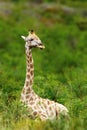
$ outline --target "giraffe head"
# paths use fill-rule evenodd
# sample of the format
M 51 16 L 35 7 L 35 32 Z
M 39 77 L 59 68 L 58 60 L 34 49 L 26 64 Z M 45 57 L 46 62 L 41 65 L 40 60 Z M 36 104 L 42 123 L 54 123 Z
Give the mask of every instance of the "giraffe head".
M 45 47 L 42 43 L 38 36 L 37 36 L 33 30 L 32 30 L 28 32 L 30 33 L 29 34 L 26 38 L 25 36 L 21 36 L 29 47 L 31 48 L 36 47 L 37 48 L 44 49 Z

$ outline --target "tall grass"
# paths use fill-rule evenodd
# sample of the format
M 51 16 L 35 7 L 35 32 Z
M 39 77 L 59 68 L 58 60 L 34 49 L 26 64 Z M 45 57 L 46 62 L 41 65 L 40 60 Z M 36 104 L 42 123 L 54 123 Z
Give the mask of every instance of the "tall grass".
M 14 6 L 8 6 L 8 11 L 11 11 L 7 14 L 3 9 L 0 18 L 0 129 L 3 130 L 33 130 L 39 130 L 37 129 L 44 130 L 86 130 L 87 128 L 87 98 L 87 94 L 86 90 L 87 86 L 87 49 L 86 45 L 87 29 L 85 23 L 83 28 L 82 22 L 83 24 L 87 19 L 78 14 L 74 15 L 70 14 L 70 15 L 66 14 L 60 10 L 56 13 L 44 10 L 43 6 L 28 3 L 27 5 L 23 3 L 19 2 L 17 3 L 10 3 Z M 29 113 L 27 112 L 27 108 L 23 106 L 20 102 L 20 97 L 21 91 L 23 87 L 25 78 L 26 66 L 24 42 L 22 40 L 20 36 L 23 35 L 27 35 L 27 30 L 34 28 L 39 36 L 46 47 L 46 49 L 42 51 L 37 49 L 32 49 L 33 56 L 34 60 L 35 72 L 35 76 L 33 88 L 36 93 L 40 96 L 44 98 L 48 98 L 57 102 L 64 104 L 69 110 L 69 118 L 60 117 L 60 119 L 49 121 L 42 122 L 39 118 L 33 120 L 29 118 Z M 74 6 L 74 1 L 73 4 Z M 79 1 L 78 4 L 79 6 Z

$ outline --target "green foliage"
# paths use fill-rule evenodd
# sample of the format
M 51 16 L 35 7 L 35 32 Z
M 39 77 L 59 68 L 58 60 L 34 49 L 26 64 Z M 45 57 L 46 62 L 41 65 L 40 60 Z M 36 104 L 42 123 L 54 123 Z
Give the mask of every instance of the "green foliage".
M 9 0 L 8 9 L 6 12 L 5 7 L 7 7 L 5 2 L 0 9 L 0 130 L 25 130 L 23 129 L 30 130 L 39 130 L 37 129 L 44 130 L 87 130 L 87 91 L 86 93 L 87 85 L 87 42 L 87 17 L 83 16 L 80 10 L 75 14 L 68 14 L 61 9 L 59 4 L 57 10 L 55 3 L 55 8 L 46 10 L 42 5 L 21 2 L 20 0 L 13 2 Z M 43 50 L 36 49 L 32 49 L 34 59 L 35 73 L 34 85 L 33 87 L 35 92 L 40 96 L 44 98 L 48 98 L 57 102 L 64 104 L 69 110 L 69 116 L 67 119 L 63 117 L 59 119 L 51 121 L 42 122 L 38 119 L 33 120 L 29 118 L 29 114 L 26 107 L 23 106 L 20 102 L 20 95 L 24 84 L 26 67 L 25 53 L 24 42 L 20 36 L 23 35 L 27 35 L 27 31 L 32 28 L 36 30 L 42 41 L 47 48 Z M 74 3 L 72 0 L 68 1 L 60 0 L 60 4 L 61 3 L 68 5 L 73 5 L 80 8 L 82 5 L 82 9 L 87 6 L 87 2 L 75 1 Z

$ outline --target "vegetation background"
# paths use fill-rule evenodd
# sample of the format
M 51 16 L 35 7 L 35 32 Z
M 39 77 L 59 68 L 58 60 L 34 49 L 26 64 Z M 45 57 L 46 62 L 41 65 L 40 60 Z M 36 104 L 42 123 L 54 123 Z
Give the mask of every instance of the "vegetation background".
M 61 130 L 87 130 L 87 0 L 66 0 L 68 1 L 62 0 L 0 0 L 0 130 Z M 23 35 L 27 35 L 28 29 L 34 29 L 43 42 L 46 48 L 43 51 L 38 49 L 32 49 L 34 59 L 35 73 L 34 85 L 33 87 L 35 92 L 40 96 L 44 98 L 48 98 L 61 103 L 65 105 L 69 110 L 69 120 L 62 117 L 58 120 L 42 122 L 38 119 L 34 120 L 29 119 L 27 115 L 27 110 L 20 103 L 20 95 L 24 84 L 26 67 L 25 52 L 24 42 L 20 36 Z

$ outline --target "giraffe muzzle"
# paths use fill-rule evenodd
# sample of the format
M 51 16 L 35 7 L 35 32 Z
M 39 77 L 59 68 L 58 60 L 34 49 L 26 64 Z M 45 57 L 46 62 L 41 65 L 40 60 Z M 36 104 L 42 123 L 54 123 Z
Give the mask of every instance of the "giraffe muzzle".
M 41 43 L 36 46 L 41 49 L 45 49 L 45 46 Z

